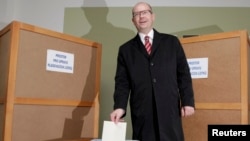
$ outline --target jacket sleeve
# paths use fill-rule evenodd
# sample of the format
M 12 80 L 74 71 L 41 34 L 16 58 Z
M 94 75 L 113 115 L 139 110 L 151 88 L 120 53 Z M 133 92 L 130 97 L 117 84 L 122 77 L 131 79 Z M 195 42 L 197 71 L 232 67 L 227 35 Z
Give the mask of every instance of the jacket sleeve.
M 177 37 L 176 40 L 176 45 L 178 49 L 177 52 L 177 75 L 179 91 L 181 99 L 181 106 L 191 106 L 195 107 L 194 97 L 194 93 L 192 85 L 192 80 L 190 72 L 190 70 L 185 53 L 181 44 Z
M 118 54 L 117 61 L 117 65 L 115 79 L 115 88 L 113 97 L 114 99 L 114 109 L 121 108 L 125 110 L 125 114 L 126 113 L 127 105 L 130 92 L 130 86 L 129 77 L 127 69 L 125 57 L 123 53 L 122 52 L 122 47 L 120 47 Z

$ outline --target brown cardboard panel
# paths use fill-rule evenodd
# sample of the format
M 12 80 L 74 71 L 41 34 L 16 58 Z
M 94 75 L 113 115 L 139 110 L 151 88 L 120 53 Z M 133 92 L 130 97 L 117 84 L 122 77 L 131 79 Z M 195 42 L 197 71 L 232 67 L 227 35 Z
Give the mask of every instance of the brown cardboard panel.
M 78 107 L 56 106 L 52 106 L 30 105 L 14 105 L 14 109 L 13 128 L 12 141 L 35 141 L 64 140 L 77 139 L 89 137 L 92 137 L 94 133 L 94 125 L 93 127 L 94 120 L 93 115 L 94 117 L 94 108 L 84 107 Z
M 16 96 L 19 97 L 38 98 L 61 99 L 76 100 L 93 101 L 95 97 L 95 92 L 96 70 L 96 48 L 91 47 L 61 39 L 55 38 L 48 36 L 32 32 L 21 30 L 20 35 L 20 43 L 18 57 L 17 70 L 16 87 Z M 74 74 L 69 73 L 55 72 L 46 70 L 46 66 L 47 50 L 49 49 L 74 54 Z
M 10 48 L 11 39 L 10 36 L 10 32 L 8 32 L 2 35 L 0 35 L 0 79 L 1 77 L 0 82 L 0 98 L 5 96 L 7 92 L 6 89 L 7 91 L 7 87 L 8 71 L 9 62 Z
M 249 124 L 250 119 L 249 116 L 249 93 L 248 89 L 250 85 L 249 82 L 249 63 L 249 43 L 248 36 L 246 31 L 235 31 L 237 32 L 232 32 L 217 34 L 193 37 L 186 39 L 182 39 L 187 58 L 208 58 L 208 78 L 200 79 L 193 79 L 193 84 L 195 95 L 195 100 L 197 105 L 196 113 L 191 117 L 183 118 L 183 124 L 186 141 L 207 141 L 207 129 L 209 124 Z M 214 103 L 214 107 L 210 105 Z
M 4 114 L 5 116 L 4 111 L 4 105 L 2 104 L 0 104 L 0 137 L 4 136 L 3 135 L 3 131 L 4 119 Z M 0 140 L 1 140 L 1 139 L 0 138 Z
M 213 102 L 217 103 L 224 102 L 240 102 L 241 90 L 241 86 L 240 82 L 241 78 L 240 65 L 240 38 L 225 38 L 227 39 L 210 40 L 183 44 L 186 54 L 187 58 L 208 58 L 208 78 L 197 79 L 193 79 L 193 85 L 195 94 L 195 98 L 196 102 Z
M 100 70 L 101 60 L 101 44 L 91 41 L 56 32 L 20 22 L 14 21 L 0 32 L 0 61 L 1 65 L 0 74 L 0 105 L 0 140 L 17 141 L 50 141 L 82 139 L 86 141 L 98 137 L 99 105 Z M 71 53 L 74 57 L 74 64 L 73 73 L 69 73 L 54 71 L 50 71 L 46 70 L 47 52 L 48 49 L 67 53 Z
M 240 110 L 197 110 L 195 114 L 191 117 L 183 118 L 183 127 L 186 140 L 184 141 L 207 141 L 207 129 L 209 124 L 241 124 L 240 118 L 241 120 L 241 114 Z
M 248 75 L 248 87 L 249 89 L 250 87 L 250 54 L 249 56 L 250 52 L 250 40 L 249 43 L 247 45 L 247 50 L 248 54 L 247 58 L 248 62 L 247 61 L 248 66 L 247 68 L 248 70 L 247 69 L 248 73 L 247 71 Z M 249 116 L 249 123 L 250 121 L 250 92 L 248 88 L 248 107 L 249 112 L 247 113 L 249 113 L 248 118 Z

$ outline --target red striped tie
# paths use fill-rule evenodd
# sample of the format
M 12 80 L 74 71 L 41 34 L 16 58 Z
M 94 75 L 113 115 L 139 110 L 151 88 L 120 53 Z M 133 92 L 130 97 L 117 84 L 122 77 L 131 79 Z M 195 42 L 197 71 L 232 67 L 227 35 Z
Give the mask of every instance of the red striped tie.
M 149 55 L 151 52 L 151 44 L 149 40 L 149 36 L 145 36 L 144 40 L 145 38 L 145 47 Z

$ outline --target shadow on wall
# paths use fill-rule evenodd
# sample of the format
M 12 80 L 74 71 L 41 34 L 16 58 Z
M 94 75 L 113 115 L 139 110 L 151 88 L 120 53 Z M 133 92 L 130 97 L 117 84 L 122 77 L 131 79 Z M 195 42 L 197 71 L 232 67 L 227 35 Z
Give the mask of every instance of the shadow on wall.
M 77 106 L 73 109 L 71 118 L 65 118 L 63 130 L 62 135 L 62 137 L 56 139 L 46 140 L 47 141 L 62 141 L 77 140 L 89 138 L 92 138 L 92 131 L 93 127 L 89 127 L 93 125 L 91 120 L 93 120 L 88 114 L 93 115 L 93 111 L 94 112 L 92 107 L 83 107 L 80 102 L 79 106 Z M 97 52 L 95 51 L 90 51 L 90 55 L 89 55 L 91 58 L 89 62 L 86 62 L 86 60 L 82 60 L 80 63 L 84 62 L 90 65 L 86 68 L 87 75 L 81 80 L 84 80 L 83 84 L 85 84 L 82 91 L 81 96 L 81 101 L 86 102 L 92 102 L 96 99 L 96 95 L 97 96 L 95 92 L 96 86 L 95 81 L 96 83 L 96 72 L 97 70 L 96 65 L 97 61 L 96 58 Z M 70 93 L 74 95 L 74 92 Z
M 84 15 L 80 15 L 76 18 L 73 12 L 72 15 L 67 15 L 71 23 L 78 24 L 83 20 L 89 22 L 90 28 L 86 34 L 82 35 L 77 35 L 85 39 L 88 39 L 102 44 L 101 80 L 100 97 L 99 130 L 99 138 L 102 134 L 103 122 L 105 120 L 110 120 L 109 116 L 113 109 L 113 103 L 114 81 L 114 77 L 116 69 L 116 62 L 119 46 L 129 39 L 136 35 L 136 34 L 133 30 L 115 26 L 110 22 L 109 22 L 107 17 L 110 9 L 106 5 L 105 0 L 99 0 L 97 4 L 102 4 L 102 7 L 89 7 L 92 5 L 96 5 L 97 1 L 89 0 L 84 0 L 81 9 Z M 61 139 L 55 139 L 49 141 L 55 141 L 65 139 L 80 139 L 84 135 L 90 132 L 83 128 L 87 124 L 84 119 L 91 111 L 87 110 L 80 114 L 81 108 L 76 107 L 72 114 L 72 119 L 65 119 L 64 129 Z M 128 106 L 128 113 L 126 118 L 128 123 L 127 128 L 127 137 L 132 138 L 131 132 L 130 119 L 130 112 Z M 84 92 L 88 89 L 88 83 L 87 81 L 82 97 L 83 102 L 88 94 L 89 93 Z M 86 29 L 86 25 L 81 25 L 80 29 L 82 28 Z M 86 81 L 90 78 L 92 74 L 89 74 Z M 67 28 L 79 29 L 80 28 L 72 27 Z M 90 73 L 95 71 L 90 70 Z M 119 16 L 120 18 L 124 17 Z M 71 20 L 74 19 L 74 21 Z
M 62 136 L 63 137 L 55 139 L 47 140 L 45 141 L 53 141 L 72 140 L 77 140 L 83 138 L 82 135 L 82 134 L 86 134 L 85 131 L 89 132 L 93 128 L 87 126 L 92 124 L 90 123 L 84 122 L 89 120 L 90 119 L 86 120 L 87 116 L 91 110 L 91 107 L 86 107 L 78 106 L 74 108 L 72 112 L 72 118 L 66 118 L 64 124 Z M 90 65 L 87 71 L 88 72 L 90 72 L 87 74 L 87 78 L 82 79 L 85 80 L 84 84 L 85 84 L 82 92 L 81 101 L 92 101 L 96 98 L 95 89 L 95 84 L 94 84 L 96 79 L 95 74 L 96 76 L 96 58 L 95 60 L 96 55 L 94 51 L 92 51 L 92 56 L 90 60 Z
M 88 33 L 82 36 L 82 38 L 93 40 L 98 42 L 102 44 L 102 65 L 101 82 L 100 105 L 100 109 L 99 132 L 99 137 L 101 137 L 103 125 L 103 120 L 110 120 L 109 116 L 113 109 L 113 101 L 114 83 L 114 79 L 116 68 L 116 62 L 119 46 L 132 37 L 136 34 L 133 30 L 115 26 L 107 20 L 107 18 L 109 11 L 108 7 L 104 6 L 105 7 L 98 7 L 93 8 L 89 7 L 84 7 L 94 2 L 91 0 L 85 0 L 82 9 L 86 18 L 91 26 L 91 27 Z M 129 122 L 128 125 L 127 137 L 132 138 L 131 132 L 129 129 L 131 128 Z M 105 0 L 101 0 L 97 2 L 106 5 Z M 130 119 L 130 115 L 128 110 L 128 114 L 125 119 Z M 129 111 L 129 106 L 128 109 Z

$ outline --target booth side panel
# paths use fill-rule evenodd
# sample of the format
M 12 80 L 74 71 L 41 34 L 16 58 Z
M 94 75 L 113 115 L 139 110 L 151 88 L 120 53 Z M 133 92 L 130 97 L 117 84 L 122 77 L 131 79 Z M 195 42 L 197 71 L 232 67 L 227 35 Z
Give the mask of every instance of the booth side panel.
M 36 98 L 57 99 L 77 100 L 94 102 L 95 96 L 96 67 L 96 48 L 86 46 L 86 45 L 76 43 L 61 39 L 55 38 L 48 36 L 32 32 L 26 31 L 21 31 L 20 42 L 20 47 L 18 56 L 16 88 L 16 97 Z M 74 56 L 74 60 L 73 73 L 67 73 L 56 71 L 52 71 L 46 70 L 46 63 L 48 50 L 58 51 L 71 54 Z M 54 57 L 56 60 L 57 58 L 60 62 L 60 58 Z
M 11 39 L 10 32 L 6 32 L 5 34 L 1 35 L 0 36 L 0 69 L 0 98 L 1 102 L 0 100 L 1 104 L 3 99 L 6 95 L 7 91 L 6 87 L 7 88 L 8 75 L 8 71 L 10 55 L 10 47 Z
M 89 107 L 84 107 L 62 106 L 56 106 L 34 105 L 15 105 L 14 109 L 13 128 L 13 136 L 12 141 L 54 141 L 71 140 L 83 138 L 93 138 L 94 132 L 94 128 L 93 123 L 94 118 L 92 118 L 94 115 L 94 109 Z
M 8 73 L 10 54 L 10 48 L 11 38 L 9 30 L 8 32 L 1 32 L 0 35 L 0 140 L 4 139 L 3 138 L 3 131 L 5 111 L 4 107 L 6 95 L 7 93 L 8 77 Z
M 191 117 L 183 118 L 184 133 L 185 135 L 186 141 L 207 141 L 207 128 L 209 124 L 241 124 L 241 73 L 240 69 L 241 65 L 240 55 L 240 50 L 241 46 L 240 41 L 240 37 L 236 36 L 236 37 L 213 39 L 205 40 L 205 36 L 201 41 L 187 43 L 187 42 L 183 44 L 184 50 L 188 59 L 195 58 L 208 58 L 208 78 L 199 78 L 193 79 L 193 85 L 195 97 L 196 107 L 196 113 Z
M 195 102 L 203 102 L 210 103 L 208 102 L 217 103 L 221 103 L 240 102 L 241 100 L 240 80 L 241 76 L 240 71 L 240 42 L 239 38 L 230 38 L 226 39 L 216 40 L 199 42 L 187 44 L 183 44 L 186 55 L 188 59 L 197 58 L 208 58 L 208 78 L 203 78 L 193 79 L 193 84 L 195 95 Z

